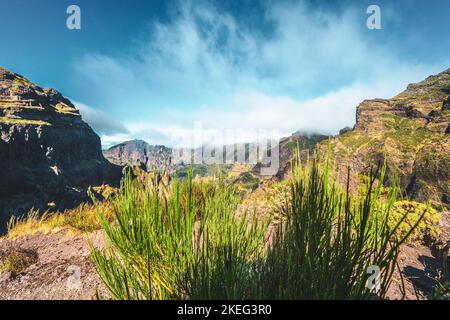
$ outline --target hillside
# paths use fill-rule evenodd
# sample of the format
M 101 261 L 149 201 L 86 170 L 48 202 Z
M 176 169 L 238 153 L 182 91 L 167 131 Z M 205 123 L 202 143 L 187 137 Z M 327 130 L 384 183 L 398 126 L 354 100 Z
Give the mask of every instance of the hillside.
M 101 150 L 100 138 L 82 119 L 79 112 L 71 102 L 54 89 L 43 89 L 19 75 L 0 67 L 0 154 L 2 159 L 0 166 L 0 235 L 12 214 L 18 215 L 26 213 L 32 208 L 44 210 L 61 210 L 75 206 L 87 198 L 86 188 L 106 183 L 117 184 L 120 178 L 121 169 L 109 163 L 103 156 Z
M 295 157 L 297 152 L 297 148 L 299 149 L 302 160 L 306 160 L 307 156 L 312 155 L 312 152 L 318 144 L 324 141 L 327 141 L 330 137 L 325 135 L 304 133 L 299 130 L 288 137 L 281 138 L 278 145 L 279 151 L 279 168 L 275 176 L 278 180 L 283 180 L 289 177 L 291 166 L 291 162 Z M 255 173 L 259 175 L 262 164 L 259 163 L 251 170 Z
M 408 198 L 423 202 L 429 201 L 437 207 L 443 206 L 449 208 L 450 202 L 450 69 L 429 78 L 416 84 L 410 84 L 405 91 L 390 99 L 365 100 L 357 108 L 356 123 L 353 130 L 344 133 L 334 138 L 331 145 L 333 153 L 342 167 L 349 165 L 356 179 L 361 179 L 369 174 L 370 168 L 380 161 L 386 160 L 388 165 L 388 177 L 390 181 L 398 173 L 399 184 Z

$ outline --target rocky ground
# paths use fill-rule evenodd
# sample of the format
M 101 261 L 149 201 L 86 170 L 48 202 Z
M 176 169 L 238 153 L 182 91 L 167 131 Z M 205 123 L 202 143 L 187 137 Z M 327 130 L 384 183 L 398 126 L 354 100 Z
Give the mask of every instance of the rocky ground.
M 97 288 L 104 297 L 106 292 L 90 260 L 89 242 L 91 241 L 97 247 L 101 247 L 103 243 L 101 232 L 96 232 L 86 235 L 74 235 L 66 230 L 61 230 L 55 233 L 45 235 L 41 234 L 25 236 L 15 240 L 4 239 L 0 241 L 0 260 L 8 251 L 11 245 L 14 249 L 29 250 L 37 254 L 37 262 L 27 268 L 23 274 L 18 275 L 7 272 L 0 273 L 0 299 L 13 300 L 88 300 L 96 297 Z
M 423 243 L 418 243 L 403 245 L 398 260 L 399 267 L 402 272 L 395 271 L 393 282 L 387 294 L 390 299 L 406 299 L 410 300 L 419 299 L 426 299 L 436 285 L 443 268 L 444 261 L 443 256 L 444 252 L 449 252 L 450 248 L 450 212 L 445 212 L 441 214 L 440 228 L 441 232 L 437 243 L 426 245 Z M 402 285 L 401 274 L 404 279 L 404 289 Z M 450 261 L 448 258 L 446 262 L 450 268 Z
M 12 246 L 17 249 L 34 251 L 37 255 L 37 261 L 26 269 L 23 274 L 0 273 L 0 299 L 27 300 L 79 300 L 83 300 L 96 298 L 96 292 L 99 291 L 103 298 L 108 297 L 106 289 L 100 280 L 90 259 L 89 242 L 93 243 L 98 248 L 103 246 L 103 238 L 102 233 L 98 231 L 85 235 L 75 235 L 66 230 L 62 230 L 47 235 L 41 234 L 29 235 L 13 240 L 4 239 L 0 240 L 0 260 L 8 252 L 8 248 Z M 444 248 L 448 250 L 450 242 L 450 213 L 443 213 L 441 224 L 442 231 L 440 244 L 436 245 L 412 244 L 403 246 L 398 261 L 405 282 L 404 289 L 401 283 L 400 273 L 396 272 L 388 295 L 389 299 L 426 299 L 436 284 L 436 280 L 443 265 L 442 253 Z M 80 271 L 79 282 L 77 276 L 77 270 Z

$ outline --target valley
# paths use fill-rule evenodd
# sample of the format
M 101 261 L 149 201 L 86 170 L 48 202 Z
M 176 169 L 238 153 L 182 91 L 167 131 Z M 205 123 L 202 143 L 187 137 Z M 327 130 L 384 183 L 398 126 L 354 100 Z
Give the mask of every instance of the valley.
M 314 221 L 325 224 L 340 218 L 320 206 L 321 198 L 331 207 L 342 208 L 340 202 L 331 196 L 335 194 L 354 201 L 355 209 L 342 209 L 345 214 L 364 215 L 357 208 L 370 186 L 377 185 L 376 203 L 368 214 L 375 214 L 379 208 L 392 207 L 390 229 L 399 221 L 398 237 L 409 236 L 399 248 L 399 264 L 401 273 L 406 279 L 406 292 L 402 292 L 400 272 L 396 271 L 383 298 L 425 299 L 437 295 L 437 287 L 446 282 L 438 277 L 449 262 L 450 230 L 450 69 L 408 86 L 406 90 L 391 99 L 365 100 L 358 106 L 355 127 L 343 130 L 335 136 L 297 132 L 279 141 L 279 167 L 271 176 L 262 174 L 264 159 L 255 164 L 243 163 L 212 165 L 174 162 L 171 147 L 153 145 L 141 140 L 126 141 L 102 152 L 100 138 L 82 118 L 73 103 L 56 90 L 40 88 L 22 76 L 0 67 L 0 229 L 0 299 L 65 299 L 118 298 L 119 280 L 107 276 L 120 271 L 118 265 L 110 264 L 125 246 L 135 254 L 130 260 L 149 272 L 142 259 L 140 237 L 144 234 L 155 234 L 155 238 L 147 239 L 156 246 L 167 246 L 168 256 L 153 260 L 164 272 L 166 258 L 176 269 L 175 257 L 184 253 L 188 262 L 194 260 L 183 243 L 199 241 L 194 235 L 198 232 L 210 232 L 216 241 L 224 246 L 227 240 L 241 248 L 253 248 L 250 254 L 268 246 L 273 252 L 262 251 L 256 260 L 269 264 L 265 254 L 287 254 L 291 248 L 277 242 L 277 226 L 289 223 L 290 214 L 311 214 L 311 229 Z M 189 293 L 176 291 L 178 282 L 153 269 L 153 277 L 163 284 L 154 288 L 161 298 L 230 298 L 230 296 L 204 296 L 189 282 Z M 73 290 L 65 286 L 68 269 L 71 265 L 81 267 L 83 287 Z M 373 179 L 374 167 L 385 162 L 384 172 L 379 180 Z M 211 246 L 213 259 L 226 259 L 212 243 L 204 243 Z M 262 284 L 253 290 L 265 298 L 271 291 Z M 328 167 L 319 163 L 321 159 L 330 159 L 330 178 L 324 175 Z M 254 263 L 243 256 L 234 257 L 237 264 Z M 25 264 L 14 270 L 15 257 L 23 257 Z M 291 290 L 294 296 L 304 298 L 313 293 Z M 280 265 L 269 265 L 269 269 L 282 274 Z M 150 207 L 158 213 L 144 221 L 141 216 L 150 215 Z M 150 298 L 137 289 L 134 298 Z M 246 292 L 238 283 L 234 283 L 236 292 Z M 253 212 L 259 222 L 245 218 Z M 221 227 L 228 228 L 224 235 L 237 238 L 223 238 Z M 331 214 L 327 217 L 313 217 L 315 213 Z M 123 240 L 131 234 L 137 237 L 129 242 Z M 222 282 L 220 262 L 217 281 Z M 318 201 L 306 204 L 308 196 Z M 413 226 L 417 227 L 414 233 L 407 233 Z M 324 193 L 322 198 L 311 191 Z M 111 246 L 114 254 L 104 249 Z M 159 222 L 163 229 L 154 228 Z M 179 244 L 172 248 L 170 241 Z M 203 229 L 203 222 L 211 227 Z M 155 218 L 154 224 L 145 224 Z

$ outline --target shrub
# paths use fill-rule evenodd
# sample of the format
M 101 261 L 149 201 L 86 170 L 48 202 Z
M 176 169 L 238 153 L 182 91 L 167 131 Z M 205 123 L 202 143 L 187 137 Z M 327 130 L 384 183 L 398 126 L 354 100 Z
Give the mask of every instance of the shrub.
M 395 184 L 390 190 L 386 201 L 381 198 L 385 167 L 379 169 L 372 173 L 362 195 L 351 195 L 348 184 L 344 190 L 337 181 L 327 159 L 322 162 L 316 156 L 304 166 L 298 165 L 294 167 L 291 182 L 291 201 L 285 208 L 286 221 L 279 225 L 274 241 L 260 270 L 258 284 L 258 297 L 274 299 L 365 299 L 373 297 L 374 292 L 366 287 L 367 275 L 370 266 L 377 266 L 381 270 L 378 296 L 383 298 L 390 283 L 395 266 L 399 248 L 411 231 L 401 238 L 396 236 L 398 225 L 392 226 L 389 223 L 390 212 L 396 196 Z
M 110 248 L 100 251 L 92 247 L 93 258 L 101 278 L 115 299 L 185 299 L 189 298 L 202 299 L 241 299 L 250 296 L 252 265 L 263 249 L 266 226 L 257 222 L 250 214 L 244 214 L 238 218 L 234 216 L 240 198 L 231 186 L 227 186 L 222 178 L 213 182 L 192 181 L 192 171 L 187 179 L 181 182 L 175 181 L 174 186 L 169 194 L 161 195 L 156 184 L 151 188 L 144 188 L 127 178 L 122 195 L 118 197 L 113 207 L 115 221 L 111 224 L 100 211 L 104 229 L 111 243 Z
M 252 213 L 236 214 L 236 208 L 241 200 L 234 188 L 219 177 L 199 197 L 194 190 L 205 190 L 203 186 L 193 183 L 191 172 L 187 180 L 176 181 L 169 194 L 161 195 L 156 184 L 151 188 L 144 188 L 126 179 L 122 196 L 118 197 L 113 208 L 114 218 L 112 223 L 99 212 L 103 226 L 110 243 L 103 252 L 92 247 L 92 254 L 98 273 L 115 299 L 365 299 L 373 297 L 374 291 L 366 287 L 369 266 L 378 266 L 380 270 L 380 289 L 375 293 L 383 299 L 391 280 L 400 246 L 420 222 L 421 218 L 401 237 L 397 236 L 398 227 L 406 217 L 402 217 L 394 227 L 389 222 L 390 213 L 396 197 L 396 186 L 390 187 L 387 201 L 381 197 L 384 168 L 373 173 L 368 181 L 365 194 L 352 196 L 348 188 L 342 188 L 337 182 L 328 160 L 321 162 L 317 156 L 305 164 L 295 166 L 289 185 L 290 190 L 289 203 L 285 204 L 284 218 L 277 226 L 275 235 L 268 232 L 268 221 L 258 221 Z
M 74 209 L 54 213 L 46 212 L 42 214 L 38 211 L 32 209 L 26 216 L 18 217 L 12 217 L 8 223 L 8 238 L 17 238 L 26 235 L 41 233 L 44 234 L 55 232 L 67 227 L 70 231 L 77 232 L 89 232 L 101 229 L 102 225 L 101 221 L 98 215 L 98 210 L 101 209 L 105 216 L 111 219 L 111 203 L 115 200 L 111 199 L 108 201 L 98 202 L 94 205 L 85 203 Z
M 418 227 L 413 230 L 407 240 L 409 242 L 427 240 L 425 241 L 435 242 L 440 233 L 438 225 L 440 220 L 440 216 L 435 209 L 428 205 L 412 201 L 405 200 L 395 202 L 390 220 L 389 220 L 391 227 L 395 226 L 404 216 L 405 218 L 400 224 L 397 230 L 397 234 L 400 236 L 405 236 L 416 223 Z M 421 219 L 422 215 L 424 219 Z
M 24 272 L 29 266 L 37 262 L 38 258 L 37 254 L 34 250 L 17 249 L 10 246 L 7 251 L 5 255 L 0 262 L 0 272 L 12 272 L 16 274 L 20 274 Z

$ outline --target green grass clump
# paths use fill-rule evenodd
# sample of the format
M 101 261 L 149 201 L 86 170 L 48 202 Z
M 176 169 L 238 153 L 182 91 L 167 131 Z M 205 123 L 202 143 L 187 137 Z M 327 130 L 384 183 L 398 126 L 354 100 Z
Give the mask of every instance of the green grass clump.
M 117 198 L 113 209 L 115 220 L 112 224 L 101 213 L 104 229 L 111 243 L 111 247 L 103 252 L 92 248 L 93 256 L 99 274 L 115 299 L 233 299 L 250 297 L 252 266 L 264 247 L 264 237 L 267 225 L 258 223 L 252 215 L 244 214 L 240 217 L 235 217 L 234 213 L 240 200 L 236 192 L 221 179 L 212 184 L 193 180 L 191 173 L 189 178 L 180 182 L 176 181 L 171 191 L 167 194 L 161 195 L 156 184 L 151 188 L 145 188 L 126 179 L 123 194 Z
M 92 255 L 99 275 L 115 299 L 368 299 L 376 295 L 384 299 L 392 277 L 400 246 L 418 224 L 414 225 L 403 237 L 397 236 L 397 230 L 405 216 L 394 227 L 389 224 L 389 216 L 396 197 L 395 184 L 390 190 L 386 200 L 381 196 L 384 171 L 371 175 L 364 193 L 355 197 L 338 183 L 329 161 L 320 161 L 317 157 L 303 165 L 298 163 L 288 184 L 290 195 L 284 207 L 284 216 L 277 226 L 269 228 L 268 221 L 250 213 L 236 214 L 241 198 L 231 185 L 219 178 L 207 187 L 194 183 L 191 175 L 181 182 L 176 180 L 169 193 L 161 195 L 157 185 L 145 188 L 127 179 L 122 194 L 114 202 L 112 222 L 100 214 L 109 243 L 105 250 L 92 249 Z M 366 286 L 369 266 L 379 266 L 381 272 L 379 288 L 376 292 Z
M 368 299 L 373 297 L 374 292 L 366 287 L 367 277 L 366 273 L 370 266 L 377 266 L 381 269 L 378 297 L 384 298 L 391 281 L 400 246 L 410 234 L 400 238 L 396 236 L 397 225 L 391 227 L 389 223 L 390 212 L 396 196 L 396 187 L 392 187 L 386 200 L 381 198 L 384 167 L 377 180 L 377 175 L 372 174 L 367 186 L 366 193 L 358 196 L 350 195 L 349 186 L 344 190 L 337 182 L 328 162 L 322 165 L 318 159 L 314 159 L 303 168 L 297 165 L 291 180 L 291 201 L 285 208 L 286 222 L 279 225 L 274 241 L 260 270 L 258 285 L 258 297 L 273 299 Z
M 411 232 L 407 241 L 410 242 L 421 241 L 425 240 L 431 242 L 435 242 L 440 233 L 439 227 L 440 215 L 435 209 L 428 205 L 408 200 L 404 200 L 395 202 L 392 211 L 391 217 L 389 221 L 392 227 L 396 225 L 399 221 L 403 219 L 397 229 L 397 234 L 400 236 L 405 236 L 413 226 L 417 224 L 417 227 Z

